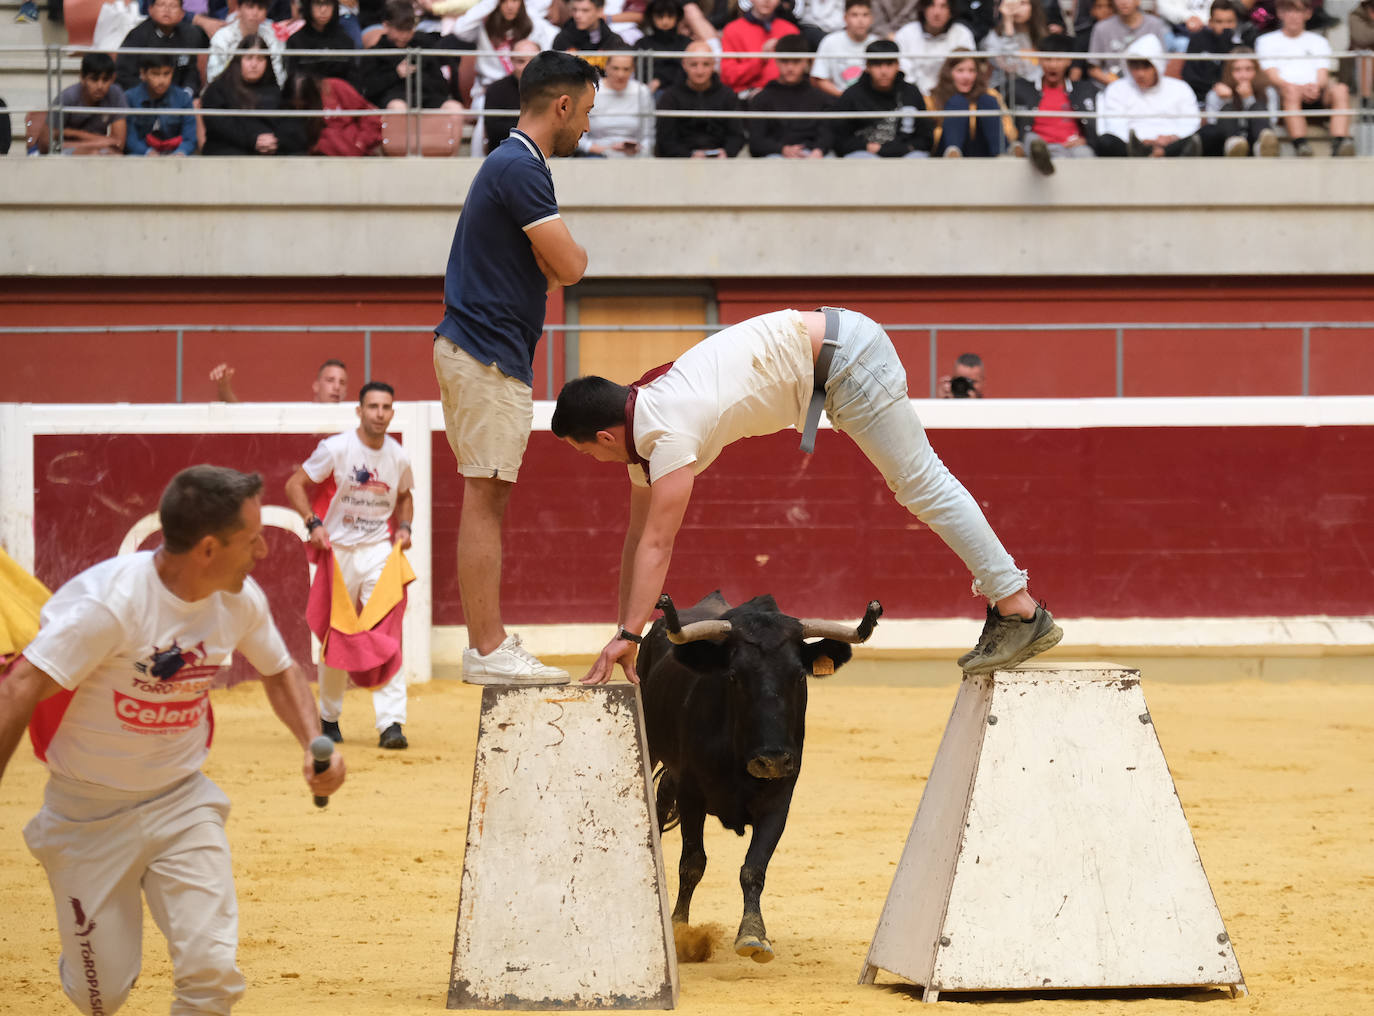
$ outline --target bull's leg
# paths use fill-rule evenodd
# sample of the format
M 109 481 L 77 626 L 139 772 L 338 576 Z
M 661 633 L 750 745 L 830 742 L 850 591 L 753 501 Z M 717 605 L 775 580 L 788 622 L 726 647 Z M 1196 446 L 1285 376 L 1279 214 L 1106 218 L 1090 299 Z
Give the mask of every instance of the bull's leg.
M 787 808 L 785 807 L 755 823 L 751 842 L 740 872 L 740 882 L 743 893 L 743 914 L 735 943 L 735 953 L 761 963 L 770 961 L 774 955 L 771 943 L 767 937 L 761 912 L 760 901 L 765 882 L 767 867 L 781 837 L 787 819 Z
M 683 792 L 679 787 L 678 800 L 682 846 L 679 868 L 679 880 L 678 895 L 672 918 L 674 924 L 688 924 L 692 896 L 705 871 L 707 858 L 704 848 L 704 825 L 706 814 L 705 805 L 698 795 Z

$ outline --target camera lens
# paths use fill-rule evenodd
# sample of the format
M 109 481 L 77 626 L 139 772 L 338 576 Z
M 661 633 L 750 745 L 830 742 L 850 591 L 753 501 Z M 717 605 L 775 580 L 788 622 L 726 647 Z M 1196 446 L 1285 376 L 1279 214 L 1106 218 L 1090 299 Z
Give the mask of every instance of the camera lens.
M 952 397 L 957 398 L 970 398 L 973 390 L 973 385 L 969 378 L 959 376 L 951 378 L 950 385 L 950 389 Z

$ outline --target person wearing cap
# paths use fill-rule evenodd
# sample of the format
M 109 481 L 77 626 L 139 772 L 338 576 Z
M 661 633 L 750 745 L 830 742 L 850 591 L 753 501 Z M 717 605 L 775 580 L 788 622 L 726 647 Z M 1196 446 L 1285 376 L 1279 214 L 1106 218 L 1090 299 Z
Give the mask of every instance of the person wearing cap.
M 837 155 L 848 158 L 908 158 L 929 156 L 934 137 L 932 120 L 915 115 L 926 108 L 924 96 L 916 86 L 906 81 L 900 67 L 897 44 L 889 40 L 875 40 L 866 47 L 866 71 L 836 102 L 833 110 L 853 112 L 890 111 L 894 115 L 882 118 L 860 117 L 834 120 L 834 150 Z
M 795 427 L 802 432 L 801 451 L 812 452 L 822 405 L 834 428 L 850 437 L 881 473 L 898 501 L 953 549 L 972 573 L 976 592 L 987 600 L 986 622 L 976 646 L 958 661 L 967 674 L 1010 668 L 1058 644 L 1063 634 L 1048 611 L 1029 596 L 1027 575 L 1004 548 L 973 497 L 937 457 L 908 398 L 905 371 L 888 334 L 867 316 L 838 307 L 812 312 L 785 310 L 764 314 L 723 329 L 628 387 L 597 376 L 577 378 L 562 387 L 551 421 L 552 434 L 597 461 L 626 463 L 631 487 L 629 523 L 622 552 L 617 630 L 582 681 L 587 684 L 605 683 L 617 664 L 634 683 L 636 648 L 658 602 L 696 478 L 734 441 Z

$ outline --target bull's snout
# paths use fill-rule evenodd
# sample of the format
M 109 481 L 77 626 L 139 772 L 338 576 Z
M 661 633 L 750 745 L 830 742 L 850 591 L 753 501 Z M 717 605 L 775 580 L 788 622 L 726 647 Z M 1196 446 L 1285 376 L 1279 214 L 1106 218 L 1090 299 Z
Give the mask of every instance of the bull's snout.
M 781 749 L 759 751 L 747 762 L 746 769 L 751 776 L 762 779 L 781 779 L 796 775 L 797 771 L 796 757 L 793 752 Z

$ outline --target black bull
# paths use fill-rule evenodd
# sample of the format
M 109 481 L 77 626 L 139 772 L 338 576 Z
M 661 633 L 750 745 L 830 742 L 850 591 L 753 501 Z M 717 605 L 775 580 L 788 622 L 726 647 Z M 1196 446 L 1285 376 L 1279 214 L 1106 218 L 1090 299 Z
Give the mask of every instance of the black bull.
M 759 907 L 767 866 L 783 832 L 802 760 L 808 675 L 828 675 L 851 658 L 850 644 L 868 639 L 883 608 L 872 600 L 857 629 L 833 622 L 800 620 L 780 612 L 772 596 L 760 596 L 732 609 L 717 590 L 680 615 L 665 594 L 658 603 L 665 616 L 654 624 L 643 643 L 638 665 L 651 761 L 663 769 L 657 795 L 659 825 L 667 827 L 674 812 L 680 817 L 682 845 L 674 923 L 688 924 L 692 895 L 706 868 L 702 829 L 708 813 L 742 837 L 748 824 L 754 831 L 740 874 L 744 912 L 734 946 L 737 953 L 763 963 L 774 957 Z

